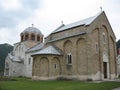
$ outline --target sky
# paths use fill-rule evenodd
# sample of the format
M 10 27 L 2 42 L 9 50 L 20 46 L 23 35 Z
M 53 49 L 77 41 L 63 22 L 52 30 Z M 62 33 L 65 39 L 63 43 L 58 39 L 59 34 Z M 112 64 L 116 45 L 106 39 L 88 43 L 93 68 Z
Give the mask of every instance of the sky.
M 48 35 L 59 26 L 61 25 L 61 21 L 62 22 L 65 24 L 67 24 L 75 22 L 89 17 L 94 16 L 100 12 L 102 6 L 102 10 L 105 11 L 105 12 L 114 32 L 116 37 L 116 41 L 120 39 L 120 0 L 0 0 L 0 44 L 7 43 L 11 44 L 12 45 L 20 41 L 20 33 L 26 29 L 27 28 L 32 26 L 32 24 L 40 30 L 44 36 L 45 37 Z

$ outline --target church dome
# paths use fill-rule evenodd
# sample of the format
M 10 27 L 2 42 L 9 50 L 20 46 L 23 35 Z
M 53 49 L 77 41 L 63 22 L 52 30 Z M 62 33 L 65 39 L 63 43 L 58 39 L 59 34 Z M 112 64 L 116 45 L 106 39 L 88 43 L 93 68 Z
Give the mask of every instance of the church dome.
M 37 34 L 41 34 L 41 31 L 35 27 L 29 27 L 25 29 L 22 33 L 32 33 Z
M 25 40 L 30 41 L 43 42 L 43 36 L 44 36 L 41 32 L 40 30 L 35 27 L 34 28 L 32 24 L 32 27 L 29 27 L 27 28 L 20 34 L 21 38 L 21 43 L 23 41 L 27 41 Z

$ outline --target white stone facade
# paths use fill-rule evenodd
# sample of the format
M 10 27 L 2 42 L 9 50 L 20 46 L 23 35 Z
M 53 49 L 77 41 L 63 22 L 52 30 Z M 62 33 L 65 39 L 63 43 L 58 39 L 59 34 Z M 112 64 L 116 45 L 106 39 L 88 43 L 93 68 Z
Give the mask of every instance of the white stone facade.
M 30 27 L 26 29 L 21 33 L 21 41 L 17 43 L 14 44 L 14 47 L 12 52 L 8 54 L 8 55 L 5 61 L 5 65 L 4 76 L 19 76 L 32 77 L 32 64 L 33 60 L 32 62 L 33 58 L 31 57 L 31 53 L 32 54 L 38 50 L 36 49 L 40 50 L 38 49 L 40 48 L 36 48 L 32 50 L 30 49 L 34 48 L 34 46 L 41 44 L 43 40 L 41 39 L 43 39 L 43 35 L 41 33 L 37 28 L 33 27 Z M 30 54 L 29 52 L 30 50 Z
M 20 42 L 14 45 L 14 47 L 13 52 L 9 53 L 9 54 L 6 59 L 5 62 L 6 66 L 5 64 L 5 71 L 4 75 L 7 76 L 24 76 L 31 77 L 31 71 L 30 73 L 31 69 L 29 72 L 29 67 L 33 66 L 32 65 L 32 58 L 29 65 L 28 63 L 28 59 L 32 57 L 30 55 L 26 55 L 26 53 L 24 52 L 26 52 L 28 48 L 26 44 L 28 42 Z

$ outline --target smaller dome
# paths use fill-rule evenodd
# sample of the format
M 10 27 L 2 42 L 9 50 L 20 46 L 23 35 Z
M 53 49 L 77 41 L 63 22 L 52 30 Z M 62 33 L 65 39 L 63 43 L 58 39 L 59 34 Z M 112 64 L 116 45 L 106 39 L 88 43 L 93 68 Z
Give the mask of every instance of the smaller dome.
M 20 35 L 21 39 L 21 42 L 24 41 L 28 40 L 29 41 L 42 42 L 43 42 L 43 38 L 44 36 L 39 29 L 36 28 L 32 26 L 33 27 L 29 27 L 24 30 Z
M 29 27 L 25 29 L 22 33 L 33 33 L 38 34 L 42 34 L 40 30 L 34 27 Z

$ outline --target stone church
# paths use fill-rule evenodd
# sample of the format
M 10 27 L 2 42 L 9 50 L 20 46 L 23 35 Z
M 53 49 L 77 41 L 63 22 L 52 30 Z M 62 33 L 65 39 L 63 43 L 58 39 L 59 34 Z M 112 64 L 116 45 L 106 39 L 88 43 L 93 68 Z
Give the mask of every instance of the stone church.
M 21 76 L 32 77 L 32 60 L 33 60 L 31 56 L 31 54 L 32 54 L 41 49 L 42 49 L 43 45 L 44 45 L 43 42 L 43 35 L 40 31 L 40 30 L 32 26 L 33 27 L 29 27 L 24 30 L 20 35 L 21 39 L 20 42 L 14 44 L 14 48 L 12 52 L 8 54 L 8 55 L 5 61 L 5 65 L 4 76 Z
M 21 76 L 32 77 L 32 79 L 38 79 L 42 80 L 57 79 L 63 78 L 67 79 L 88 80 L 97 80 L 112 79 L 117 77 L 117 73 L 116 54 L 116 47 L 115 36 L 110 24 L 104 11 L 103 11 L 98 14 L 92 17 L 76 22 L 66 25 L 62 24 L 55 30 L 45 38 L 45 42 L 43 44 L 43 35 L 40 30 L 34 27 L 34 26 L 26 28 L 20 35 L 20 42 L 14 44 L 14 48 L 12 52 L 8 54 L 8 55 L 5 61 L 5 66 L 4 75 L 7 76 Z
M 98 14 L 92 17 L 90 17 L 86 19 L 66 25 L 63 24 L 51 33 L 45 38 L 44 47 L 40 50 L 32 54 L 33 60 L 32 78 L 35 79 L 45 80 L 52 79 L 57 79 L 64 78 L 68 79 L 87 80 L 97 80 L 112 79 L 117 77 L 116 55 L 116 38 L 113 31 L 111 26 L 104 11 L 103 11 Z

